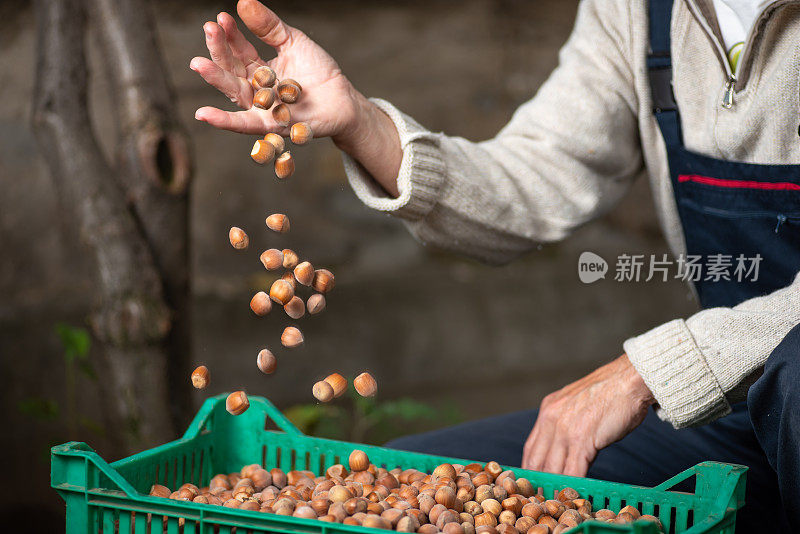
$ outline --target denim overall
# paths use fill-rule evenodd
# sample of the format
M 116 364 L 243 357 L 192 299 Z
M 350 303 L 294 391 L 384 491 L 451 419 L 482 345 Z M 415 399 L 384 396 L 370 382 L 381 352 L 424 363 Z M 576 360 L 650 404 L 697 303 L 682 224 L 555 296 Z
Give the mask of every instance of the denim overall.
M 671 89 L 670 22 L 674 0 L 649 0 L 651 51 L 647 59 L 655 115 L 666 145 L 672 184 L 685 238 L 687 255 L 701 255 L 704 265 L 719 254 L 732 261 L 728 279 L 704 272 L 695 285 L 702 307 L 732 307 L 748 299 L 773 292 L 790 284 L 800 269 L 800 165 L 762 165 L 723 161 L 691 152 L 683 144 L 678 110 Z M 643 423 L 622 440 L 600 451 L 587 476 L 652 487 L 705 459 L 749 466 L 745 508 L 737 515 L 737 532 L 762 532 L 766 528 L 762 518 L 769 518 L 769 532 L 800 532 L 800 328 L 799 324 L 770 355 L 763 375 L 749 390 L 747 403 L 734 404 L 732 413 L 702 427 L 677 430 L 650 412 Z M 387 445 L 402 449 L 483 461 L 495 460 L 508 465 L 520 465 L 523 446 L 539 411 L 527 410 L 395 440 Z M 749 259 L 760 257 L 758 275 L 734 276 L 738 257 Z M 782 501 L 786 518 L 779 517 L 774 504 Z M 692 491 L 686 485 L 674 488 Z

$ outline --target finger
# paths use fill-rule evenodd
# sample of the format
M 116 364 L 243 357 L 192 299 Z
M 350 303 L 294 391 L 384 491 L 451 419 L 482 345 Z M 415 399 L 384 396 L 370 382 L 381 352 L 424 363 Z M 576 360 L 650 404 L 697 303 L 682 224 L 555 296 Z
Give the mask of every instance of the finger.
M 547 456 L 553 440 L 554 426 L 542 416 L 540 411 L 540 416 L 534 428 L 532 435 L 532 442 L 530 448 L 530 452 L 529 469 L 540 471 L 544 470 Z
M 571 448 L 568 453 L 564 467 L 563 474 L 570 476 L 583 477 L 587 475 L 589 467 L 595 456 L 588 454 L 583 448 Z
M 234 56 L 245 66 L 251 63 L 260 63 L 260 59 L 256 49 L 245 37 L 239 29 L 233 17 L 229 14 L 225 12 L 220 12 L 217 17 L 217 22 L 223 29 L 229 46 Z M 243 73 L 236 74 L 243 76 Z
M 550 473 L 558 474 L 562 474 L 566 460 L 568 451 L 566 442 L 557 438 L 550 444 L 544 464 L 543 470 Z
M 194 57 L 190 63 L 190 68 L 199 74 L 208 83 L 224 94 L 233 102 L 245 109 L 249 109 L 252 105 L 251 90 L 245 80 L 236 76 L 230 72 L 223 69 L 209 59 L 202 57 Z
M 222 69 L 229 72 L 233 73 L 234 69 L 234 57 L 228 45 L 224 31 L 221 26 L 214 22 L 206 22 L 203 26 L 206 38 L 206 45 L 209 51 L 212 61 Z
M 256 0 L 239 0 L 237 7 L 237 11 L 240 17 L 247 27 L 262 41 L 278 50 L 291 39 L 292 32 L 292 28 L 286 24 L 272 11 Z
M 256 110 L 230 112 L 211 107 L 202 107 L 197 110 L 195 114 L 196 119 L 207 123 L 217 128 L 247 134 L 263 135 L 269 131 L 286 135 L 287 129 L 279 126 L 273 121 L 263 116 Z

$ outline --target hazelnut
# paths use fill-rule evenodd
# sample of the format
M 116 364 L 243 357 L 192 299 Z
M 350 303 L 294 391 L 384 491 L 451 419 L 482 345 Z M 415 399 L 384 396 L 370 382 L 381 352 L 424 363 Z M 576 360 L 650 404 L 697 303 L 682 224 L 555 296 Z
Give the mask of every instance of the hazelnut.
M 299 258 L 297 254 L 293 250 L 289 249 L 283 249 L 283 268 L 292 270 L 296 267 L 299 262 Z
M 440 531 L 436 526 L 432 524 L 427 523 L 420 526 L 417 530 L 418 534 L 438 534 Z
M 321 402 L 328 402 L 334 398 L 334 391 L 332 387 L 328 382 L 322 380 L 317 382 L 313 385 L 312 392 L 314 397 Z
M 274 107 L 272 111 L 273 118 L 278 125 L 283 127 L 287 127 L 291 120 L 291 113 L 287 105 L 282 103 Z
M 367 455 L 364 451 L 358 450 L 353 450 L 349 456 L 348 463 L 351 471 L 355 472 L 364 471 L 368 469 L 370 464 L 369 459 Z
M 343 503 L 353 497 L 352 493 L 347 487 L 343 486 L 333 486 L 328 492 L 328 498 L 334 503 Z
M 441 486 L 436 492 L 434 497 L 436 502 L 443 505 L 449 509 L 454 507 L 456 498 L 456 493 L 451 487 L 447 486 Z
M 612 522 L 619 524 L 624 524 L 631 523 L 636 519 L 633 515 L 629 513 L 621 511 Z
M 551 530 L 555 529 L 558 524 L 556 520 L 552 517 L 548 515 L 544 515 L 538 519 L 538 524 L 547 526 Z
M 263 316 L 269 313 L 272 308 L 272 304 L 270 299 L 268 295 L 262 291 L 258 291 L 252 298 L 250 302 L 251 309 L 255 314 L 259 316 Z
M 305 313 L 305 305 L 302 299 L 295 295 L 284 307 L 286 314 L 293 319 L 300 319 Z
M 438 466 L 433 470 L 432 475 L 436 477 L 446 477 L 450 479 L 456 479 L 456 472 L 454 466 L 448 463 L 446 463 Z
M 392 529 L 392 523 L 388 520 L 380 516 L 371 514 L 363 518 L 362 524 L 363 527 L 372 528 L 388 529 Z
M 554 519 L 558 519 L 560 516 L 566 509 L 565 505 L 561 501 L 555 500 L 546 500 L 544 503 L 544 508 L 547 514 L 551 515 Z
M 260 467 L 250 475 L 250 477 L 253 483 L 255 489 L 260 492 L 261 491 L 268 486 L 272 485 L 272 477 L 270 473 L 266 470 Z
M 287 271 L 282 275 L 281 275 L 280 279 L 289 283 L 293 290 L 296 290 L 297 286 L 297 282 L 292 272 L 291 271 Z
M 300 506 L 292 513 L 293 517 L 296 517 L 308 519 L 315 519 L 318 517 L 317 514 L 312 507 L 305 505 L 307 506 Z
M 443 525 L 442 532 L 445 534 L 465 534 L 464 529 L 460 523 L 456 522 L 449 522 Z
M 297 122 L 290 128 L 290 140 L 296 145 L 303 145 L 313 138 L 313 133 L 311 127 L 305 122 Z
M 285 233 L 289 231 L 290 227 L 290 222 L 287 216 L 283 214 L 272 214 L 266 218 L 266 223 L 267 227 L 273 231 L 280 233 Z
M 264 164 L 272 160 L 275 156 L 276 151 L 272 144 L 262 139 L 256 140 L 251 151 L 251 157 L 257 164 Z
M 464 534 L 476 534 L 476 530 L 473 523 L 463 522 L 461 525 L 464 530 Z
M 331 385 L 334 393 L 334 398 L 338 398 L 346 392 L 347 388 L 347 381 L 340 373 L 334 373 L 327 376 L 324 381 Z
M 572 488 L 566 487 L 559 492 L 557 498 L 560 501 L 571 501 L 580 497 L 578 492 Z
M 229 231 L 229 240 L 234 249 L 243 250 L 248 248 L 249 244 L 249 238 L 245 232 L 241 228 L 235 227 L 231 227 Z
M 334 275 L 329 270 L 323 269 L 319 269 L 314 272 L 314 276 L 312 286 L 314 290 L 320 293 L 326 293 L 334 288 L 335 284 Z
M 285 328 L 281 336 L 281 342 L 285 347 L 289 348 L 293 348 L 298 346 L 302 344 L 304 340 L 302 333 L 299 329 L 295 327 L 290 326 Z
M 210 378 L 208 367 L 201 365 L 194 370 L 191 375 L 191 380 L 194 387 L 198 389 L 204 389 L 208 385 Z
M 283 79 L 278 85 L 277 90 L 280 100 L 286 103 L 293 103 L 297 101 L 302 91 L 302 88 L 299 83 L 292 79 Z
M 373 397 L 377 392 L 377 384 L 374 378 L 367 372 L 363 372 L 354 379 L 353 383 L 356 390 L 362 397 Z
M 233 415 L 240 415 L 246 411 L 249 407 L 249 401 L 245 391 L 236 391 L 229 395 L 226 400 L 226 410 Z
M 280 179 L 288 179 L 294 172 L 295 168 L 294 161 L 290 152 L 286 151 L 281 154 L 275 161 L 275 170 L 276 176 Z
M 532 483 L 528 479 L 524 478 L 520 478 L 516 480 L 519 493 L 525 497 L 531 497 L 535 492 L 535 488 L 534 490 Z
M 294 269 L 294 275 L 297 281 L 301 284 L 306 286 L 310 286 L 314 280 L 315 272 L 313 267 L 311 263 L 307 261 L 303 261 L 297 265 Z
M 395 529 L 399 532 L 403 532 L 410 533 L 416 532 L 420 525 L 419 521 L 413 516 L 407 516 L 400 518 Z
M 630 505 L 627 505 L 620 510 L 620 514 L 623 513 L 627 513 L 631 515 L 634 519 L 638 519 L 641 515 L 641 514 L 638 509 Z
M 157 484 L 154 484 L 151 488 L 149 495 L 152 496 L 164 498 L 169 498 L 172 492 L 165 486 Z
M 275 357 L 271 351 L 267 349 L 263 349 L 258 353 L 257 360 L 257 366 L 262 373 L 268 374 L 272 374 L 275 370 L 277 365 L 277 361 Z
M 260 260 L 264 266 L 268 270 L 275 270 L 281 267 L 283 262 L 283 254 L 280 250 L 276 249 L 266 249 L 260 256 Z
M 254 95 L 253 102 L 253 106 L 257 108 L 266 110 L 270 108 L 275 101 L 276 96 L 274 90 L 270 88 L 264 88 L 256 91 Z
M 274 146 L 276 155 L 284 152 L 285 146 L 285 142 L 283 137 L 275 133 L 267 133 L 263 139 L 268 142 Z
M 503 471 L 502 467 L 495 461 L 490 461 L 485 465 L 484 470 L 491 476 L 493 480 L 497 478 Z
M 209 504 L 209 499 L 207 496 L 203 495 L 198 495 L 192 499 L 192 502 L 200 504 Z
M 528 503 L 523 506 L 521 511 L 521 515 L 523 516 L 532 518 L 534 520 L 538 520 L 540 516 L 544 515 L 546 512 L 544 506 L 538 503 Z
M 232 498 L 224 502 L 223 506 L 225 507 L 232 508 L 239 508 L 242 503 L 238 500 Z
M 485 512 L 490 512 L 493 516 L 497 517 L 503 510 L 502 505 L 497 500 L 493 499 L 487 499 L 480 503 Z
M 260 505 L 259 503 L 255 501 L 248 500 L 243 502 L 242 503 L 239 507 L 240 510 L 255 511 L 259 511 L 260 509 Z
M 254 88 L 263 88 L 272 87 L 275 83 L 277 77 L 275 71 L 268 66 L 260 66 L 253 72 L 253 78 L 251 83 Z
M 655 516 L 648 514 L 644 514 L 639 517 L 639 520 L 648 521 L 656 523 L 658 528 L 663 531 L 663 526 L 659 518 Z
M 496 527 L 498 534 L 519 534 L 519 531 L 511 524 L 505 523 L 501 523 Z
M 523 516 L 516 520 L 515 525 L 514 525 L 517 530 L 524 533 L 528 532 L 528 530 L 536 524 L 535 520 L 529 517 Z
M 287 282 L 281 279 L 277 279 L 272 285 L 270 289 L 270 298 L 274 301 L 282 305 L 286 305 L 294 296 L 294 291 L 291 285 Z
M 489 512 L 485 512 L 476 516 L 475 517 L 475 524 L 476 528 L 482 526 L 486 526 L 497 527 L 497 521 L 495 516 Z

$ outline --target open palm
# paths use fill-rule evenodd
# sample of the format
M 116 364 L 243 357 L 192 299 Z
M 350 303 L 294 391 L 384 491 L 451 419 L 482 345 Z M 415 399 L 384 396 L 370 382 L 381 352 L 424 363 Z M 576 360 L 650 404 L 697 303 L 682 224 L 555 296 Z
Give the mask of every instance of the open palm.
M 355 91 L 332 57 L 302 32 L 285 24 L 277 15 L 256 0 L 238 0 L 237 11 L 242 20 L 257 37 L 275 49 L 278 56 L 268 61 L 261 60 L 255 48 L 239 30 L 233 17 L 225 12 L 219 14 L 216 22 L 207 22 L 204 27 L 210 58 L 194 57 L 189 67 L 200 74 L 205 81 L 216 88 L 245 111 L 231 112 L 208 106 L 197 109 L 195 118 L 218 128 L 242 133 L 263 135 L 269 131 L 288 136 L 288 128 L 277 124 L 270 111 L 252 107 L 253 91 L 250 82 L 254 72 L 259 66 L 268 65 L 276 72 L 278 79 L 291 78 L 299 82 L 303 89 L 301 98 L 290 106 L 291 122 L 305 121 L 310 125 L 315 137 L 339 136 L 355 122 Z

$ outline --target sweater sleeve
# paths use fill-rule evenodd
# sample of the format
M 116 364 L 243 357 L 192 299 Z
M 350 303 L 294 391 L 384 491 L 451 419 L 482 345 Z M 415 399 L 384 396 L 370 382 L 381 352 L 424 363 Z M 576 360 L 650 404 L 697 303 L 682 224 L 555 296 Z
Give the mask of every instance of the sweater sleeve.
M 697 313 L 686 320 L 674 320 L 626 341 L 624 347 L 630 360 L 652 392 L 658 404 L 658 415 L 678 428 L 705 424 L 730 412 L 730 404 L 745 400 L 748 387 L 758 378 L 769 355 L 794 326 L 800 323 L 800 274 L 792 284 L 770 294 L 748 300 L 732 308 L 710 308 Z
M 399 197 L 389 197 L 355 160 L 344 154 L 347 176 L 358 197 L 371 208 L 401 217 L 414 235 L 422 242 L 465 254 L 490 263 L 506 263 L 540 243 L 564 239 L 573 229 L 609 211 L 626 192 L 643 167 L 636 118 L 637 103 L 630 60 L 631 54 L 628 2 L 617 0 L 587 0 L 581 3 L 572 35 L 559 53 L 559 65 L 533 99 L 522 105 L 495 138 L 478 143 L 429 131 L 385 101 L 373 100 L 395 123 L 404 153 L 398 179 Z

